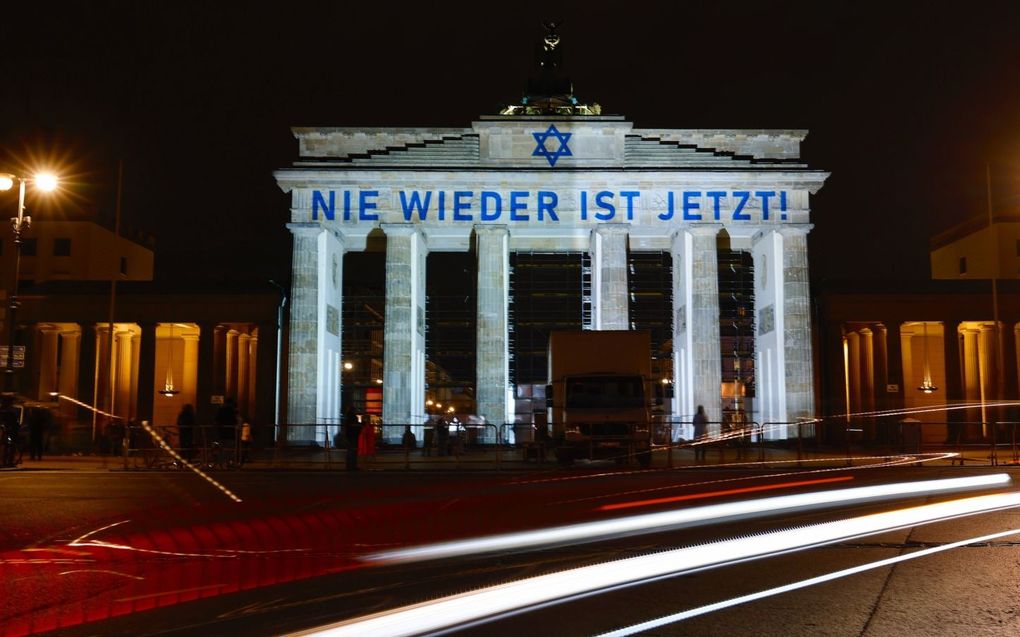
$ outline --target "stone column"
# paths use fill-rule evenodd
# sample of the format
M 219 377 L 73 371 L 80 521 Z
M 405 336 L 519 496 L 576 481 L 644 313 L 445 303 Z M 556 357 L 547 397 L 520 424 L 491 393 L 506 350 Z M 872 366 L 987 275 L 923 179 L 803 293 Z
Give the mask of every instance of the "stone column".
M 687 317 L 693 305 L 692 296 L 692 264 L 693 236 L 686 228 L 675 232 L 672 239 L 671 254 L 672 258 L 673 338 L 673 369 L 674 389 L 672 413 L 679 420 L 688 422 L 692 419 L 695 412 L 693 376 L 693 348 L 692 333 L 688 326 Z M 685 439 L 692 440 L 693 430 L 689 423 L 680 428 L 674 428 L 673 434 L 674 440 Z
M 237 346 L 237 375 L 236 384 L 237 390 L 236 397 L 238 410 L 246 417 L 248 417 L 248 385 L 250 336 L 246 333 L 242 333 L 238 335 Z
M 253 334 L 249 335 L 248 348 L 248 359 L 247 363 L 248 373 L 246 380 L 246 403 L 242 407 L 250 422 L 256 420 L 256 387 L 257 373 L 258 331 L 257 327 Z
M 754 238 L 752 251 L 755 271 L 755 314 L 756 326 L 755 345 L 758 361 L 756 372 L 757 382 L 757 399 L 760 405 L 760 422 L 766 426 L 765 435 L 767 439 L 786 439 L 789 429 L 780 425 L 778 429 L 771 423 L 787 423 L 785 383 L 785 333 L 783 329 L 784 297 L 784 281 L 782 264 L 783 236 L 773 228 L 764 228 Z M 858 395 L 854 393 L 858 377 L 851 372 L 848 379 L 851 402 L 846 408 L 852 409 Z M 856 334 L 850 333 L 848 337 L 848 357 L 851 363 L 854 359 L 849 350 L 850 339 L 856 339 Z
M 294 236 L 289 342 L 287 420 L 292 426 L 288 427 L 288 440 L 323 442 L 321 432 L 315 427 L 302 427 L 311 425 L 335 423 L 339 420 L 341 329 L 342 273 L 344 247 L 342 237 L 313 223 L 293 223 L 287 225 Z
M 41 350 L 39 357 L 39 378 L 37 399 L 43 401 L 51 400 L 49 393 L 53 391 L 57 391 L 58 381 L 57 375 L 58 371 L 58 345 L 60 333 L 56 327 L 50 326 L 39 326 Z
M 720 224 L 698 224 L 686 229 L 691 235 L 691 303 L 687 318 L 692 344 L 691 370 L 693 385 L 693 406 L 703 405 L 710 422 L 709 434 L 718 433 L 721 416 L 721 358 L 717 242 Z
M 225 349 L 226 345 L 226 333 L 228 328 L 224 325 L 218 324 L 210 327 L 210 334 L 212 351 L 211 368 L 211 391 L 210 395 L 225 395 L 226 379 L 225 365 L 226 357 Z
M 211 403 L 211 396 L 217 393 L 214 377 L 215 344 L 218 330 L 214 323 L 201 323 L 199 327 L 196 373 L 196 416 L 200 425 L 205 425 L 212 422 L 215 411 Z
M 153 421 L 154 417 L 154 404 L 157 380 L 156 375 L 156 323 L 150 322 L 141 323 L 141 330 L 137 358 L 138 362 L 137 373 L 137 400 L 136 411 L 138 418 Z M 160 378 L 158 382 L 162 386 L 164 379 Z
M 238 338 L 239 334 L 236 329 L 231 329 L 226 332 L 225 351 L 225 398 L 237 400 L 237 388 L 238 346 Z
M 592 231 L 590 249 L 592 260 L 593 325 L 595 330 L 630 330 L 627 257 L 629 224 L 601 224 Z
M 114 414 L 126 419 L 131 419 L 131 388 L 134 364 L 133 343 L 133 333 L 129 330 L 124 330 L 115 333 L 116 339 L 116 380 L 114 396 Z
M 292 280 L 289 314 L 288 387 L 286 420 L 290 425 L 288 432 L 288 440 L 311 440 L 314 436 L 313 432 L 305 430 L 303 426 L 314 423 L 317 400 L 317 392 L 318 272 L 317 237 L 326 231 L 316 224 L 288 224 L 293 236 Z
M 187 333 L 182 335 L 183 344 L 182 373 L 182 403 L 196 405 L 197 399 L 197 394 L 199 358 L 198 352 L 199 346 L 199 334 Z
M 61 358 L 57 391 L 62 395 L 78 399 L 79 360 L 81 345 L 81 329 L 76 326 L 73 331 L 68 331 L 61 333 Z M 73 416 L 75 411 L 73 404 L 69 402 L 61 402 L 60 412 L 66 416 Z
M 384 337 L 383 390 L 383 424 L 406 424 L 423 420 L 424 405 L 425 290 L 427 249 L 421 233 L 414 224 L 381 224 L 387 238 L 386 257 L 386 291 Z M 398 440 L 400 434 L 393 434 Z
M 787 417 L 794 422 L 804 419 L 811 419 L 815 417 L 809 278 L 807 244 L 807 236 L 811 225 L 797 226 L 783 226 L 779 231 L 783 237 L 783 249 L 784 343 L 786 367 L 785 372 Z M 813 426 L 803 428 L 804 435 L 813 435 Z M 791 430 L 791 435 L 795 435 L 795 431 Z
M 499 426 L 512 421 L 509 381 L 508 303 L 509 287 L 509 233 L 506 225 L 480 226 L 475 226 L 476 250 L 478 262 L 477 296 L 476 393 L 477 413 L 485 418 L 488 423 Z

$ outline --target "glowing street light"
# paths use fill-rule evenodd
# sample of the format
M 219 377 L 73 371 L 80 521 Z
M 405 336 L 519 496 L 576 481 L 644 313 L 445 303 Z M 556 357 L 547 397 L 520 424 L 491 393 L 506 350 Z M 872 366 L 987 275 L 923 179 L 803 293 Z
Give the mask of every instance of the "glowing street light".
M 353 369 L 353 364 L 349 361 L 343 363 L 343 366 L 344 370 L 349 371 Z
M 19 198 L 16 218 L 12 217 L 10 221 L 14 236 L 15 254 L 14 278 L 9 303 L 10 312 L 8 317 L 9 323 L 7 346 L 7 360 L 5 385 L 7 390 L 13 389 L 12 382 L 14 354 L 14 333 L 16 321 L 16 312 L 18 305 L 18 288 L 20 276 L 20 269 L 22 234 L 30 228 L 31 222 L 31 217 L 25 214 L 25 192 L 27 183 L 32 183 L 35 188 L 44 192 L 50 192 L 56 189 L 58 185 L 57 177 L 48 173 L 41 173 L 31 177 L 21 177 L 8 173 L 0 173 L 0 192 L 12 189 L 16 181 L 19 186 Z

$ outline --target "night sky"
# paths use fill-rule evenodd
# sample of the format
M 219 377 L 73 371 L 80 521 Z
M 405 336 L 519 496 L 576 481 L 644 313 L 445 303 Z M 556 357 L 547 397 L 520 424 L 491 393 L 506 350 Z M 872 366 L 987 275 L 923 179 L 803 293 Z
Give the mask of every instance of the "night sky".
M 285 229 L 290 199 L 276 187 L 272 172 L 297 158 L 290 126 L 469 126 L 471 121 L 521 97 L 546 18 L 561 18 L 565 65 L 580 99 L 600 102 L 604 113 L 624 115 L 639 128 L 805 128 L 811 131 L 801 154 L 812 166 L 833 172 L 826 186 L 813 200 L 812 269 L 815 282 L 842 279 L 927 280 L 929 237 L 971 215 L 985 215 L 985 162 L 991 163 L 996 210 L 1020 208 L 1020 2 L 969 2 L 934 10 L 927 3 L 809 2 L 628 3 L 476 3 L 460 8 L 442 3 L 287 2 L 272 7 L 238 2 L 50 2 L 5 8 L 0 28 L 4 74 L 0 86 L 0 172 L 23 172 L 55 161 L 68 178 L 59 204 L 28 201 L 35 216 L 93 216 L 112 220 L 118 159 L 124 164 L 123 219 L 125 233 L 140 232 L 155 238 L 157 280 L 187 284 L 202 278 L 251 283 L 289 279 L 290 237 Z M 4 215 L 13 214 L 16 196 L 0 195 Z

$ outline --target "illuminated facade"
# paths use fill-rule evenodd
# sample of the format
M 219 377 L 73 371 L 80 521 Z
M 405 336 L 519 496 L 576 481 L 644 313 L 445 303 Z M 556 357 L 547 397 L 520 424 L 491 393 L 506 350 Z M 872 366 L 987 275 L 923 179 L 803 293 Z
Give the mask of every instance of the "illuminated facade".
M 43 221 L 33 224 L 23 244 L 17 324 L 13 332 L 15 345 L 24 346 L 24 360 L 15 361 L 13 390 L 25 399 L 58 404 L 65 430 L 61 444 L 90 450 L 92 437 L 100 437 L 108 420 L 101 412 L 108 412 L 125 421 L 149 420 L 159 427 L 173 425 L 183 404 L 195 404 L 201 422 L 210 422 L 219 399 L 234 398 L 241 413 L 257 425 L 259 436 L 270 440 L 274 423 L 279 295 L 273 290 L 202 290 L 193 285 L 180 292 L 153 284 L 154 253 L 151 247 L 132 238 L 119 236 L 91 221 Z M 4 272 L 13 272 L 13 252 L 4 238 Z M 113 307 L 114 325 L 110 330 L 111 277 L 119 281 Z M 8 334 L 6 323 L 2 332 L 5 342 Z
M 578 254 L 590 265 L 589 289 L 579 289 L 585 329 L 632 329 L 633 266 L 628 267 L 629 255 L 659 253 L 672 265 L 664 293 L 670 296 L 671 367 L 664 375 L 673 388 L 669 414 L 688 419 L 702 403 L 714 422 L 723 417 L 725 325 L 720 326 L 720 263 L 753 265 L 753 300 L 732 310 L 750 316 L 755 393 L 754 420 L 781 423 L 812 417 L 815 413 L 806 234 L 811 230 L 809 196 L 820 189 L 828 175 L 799 161 L 800 145 L 807 131 L 639 129 L 619 116 L 546 114 L 485 116 L 466 128 L 296 128 L 300 159 L 275 175 L 280 188 L 292 195 L 290 216 L 293 250 L 287 382 L 287 422 L 333 424 L 340 418 L 344 288 L 346 254 L 385 250 L 385 292 L 382 358 L 382 421 L 387 424 L 420 423 L 426 418 L 426 340 L 428 333 L 425 286 L 429 255 L 453 252 L 472 253 L 475 260 L 475 413 L 496 425 L 513 422 L 515 390 L 510 375 L 512 320 L 508 299 L 516 275 L 510 267 L 514 254 Z M 291 426 L 290 440 L 310 439 L 313 433 Z M 721 253 L 737 256 L 720 262 Z

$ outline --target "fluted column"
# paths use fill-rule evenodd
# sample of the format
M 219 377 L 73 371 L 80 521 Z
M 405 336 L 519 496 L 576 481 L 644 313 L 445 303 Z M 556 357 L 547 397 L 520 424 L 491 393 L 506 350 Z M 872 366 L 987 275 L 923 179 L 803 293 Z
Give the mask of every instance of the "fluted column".
M 779 231 L 783 237 L 783 282 L 784 310 L 783 323 L 786 366 L 785 375 L 787 416 L 792 421 L 815 418 L 811 328 L 807 236 L 811 225 L 798 226 L 783 226 Z M 804 435 L 813 435 L 813 425 L 811 429 L 805 428 Z
M 132 416 L 131 411 L 132 402 L 131 387 L 133 378 L 134 358 L 133 338 L 134 334 L 129 330 L 124 330 L 115 333 L 116 341 L 116 377 L 114 407 L 114 414 L 129 420 Z
M 685 231 L 691 233 L 691 306 L 687 318 L 692 340 L 692 370 L 694 406 L 703 405 L 710 422 L 717 423 L 721 420 L 721 362 L 717 238 L 721 225 L 717 224 L 693 225 Z M 710 434 L 718 430 L 718 424 L 712 424 L 709 429 Z
M 197 401 L 198 371 L 199 362 L 198 357 L 199 341 L 200 335 L 195 333 L 187 333 L 182 335 L 183 345 L 182 370 L 182 403 L 195 405 Z
M 236 382 L 237 392 L 236 397 L 238 409 L 247 417 L 248 393 L 249 358 L 250 336 L 246 333 L 242 333 L 238 335 L 237 344 L 237 378 Z
M 81 328 L 75 327 L 74 331 L 66 331 L 61 333 L 60 357 L 61 357 L 57 390 L 61 395 L 76 398 L 78 390 L 79 367 L 81 344 Z M 69 402 L 62 402 L 60 409 L 62 414 L 73 416 L 75 407 Z
M 41 349 L 39 357 L 39 377 L 37 399 L 45 401 L 50 400 L 49 393 L 53 391 L 57 391 L 58 381 L 57 375 L 58 371 L 58 345 L 60 333 L 56 327 L 48 324 L 39 328 Z
M 342 268 L 345 247 L 341 236 L 316 224 L 306 223 L 287 224 L 294 237 L 290 315 L 288 376 L 288 421 L 292 426 L 288 427 L 287 438 L 294 441 L 322 440 L 321 432 L 312 425 L 336 423 L 340 416 L 340 372 L 342 293 Z
M 383 419 L 385 424 L 403 424 L 422 420 L 424 412 L 425 293 L 426 263 L 427 251 L 422 234 L 413 224 L 381 224 L 387 238 L 386 251 L 386 292 L 384 338 L 383 392 Z
M 509 381 L 508 305 L 509 285 L 509 232 L 506 226 L 475 226 L 476 250 L 478 263 L 477 294 L 476 396 L 477 413 L 485 418 L 487 422 L 498 426 L 509 422 L 512 415 Z
M 235 329 L 229 329 L 226 334 L 225 347 L 225 397 L 237 400 L 237 377 L 238 355 L 238 338 L 239 332 Z
M 627 256 L 629 224 L 601 224 L 592 231 L 590 252 L 592 257 L 593 286 L 593 322 L 595 330 L 630 330 Z

